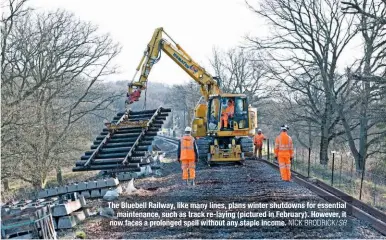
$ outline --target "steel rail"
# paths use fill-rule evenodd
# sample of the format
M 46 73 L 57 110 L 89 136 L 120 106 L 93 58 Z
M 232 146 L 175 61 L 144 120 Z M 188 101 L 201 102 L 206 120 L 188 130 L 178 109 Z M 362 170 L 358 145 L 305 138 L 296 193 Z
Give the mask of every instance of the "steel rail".
M 354 217 L 363 221 L 370 223 L 372 227 L 381 233 L 386 235 L 386 214 L 351 196 L 333 187 L 328 185 L 320 180 L 310 179 L 295 171 L 291 170 L 293 174 L 292 179 L 298 184 L 303 186 L 307 188 L 321 197 L 331 202 L 344 202 L 351 210 L 350 214 Z M 278 170 L 279 168 L 278 164 L 262 159 L 261 161 Z M 157 136 L 166 141 L 170 142 L 179 140 L 174 138 L 162 136 Z
M 310 183 L 310 179 L 295 171 L 291 170 L 293 174 L 292 179 L 297 183 L 307 188 L 315 193 L 319 196 L 331 202 L 333 201 L 344 202 L 351 208 L 351 215 L 357 218 L 366 222 L 370 223 L 373 228 L 377 230 L 383 234 L 386 234 L 386 214 L 344 193 L 339 190 L 320 181 L 312 179 Z M 258 160 L 266 163 L 277 170 L 280 168 L 277 164 L 264 160 Z M 347 200 L 350 199 L 351 201 Z
M 102 147 L 107 141 L 109 139 L 110 139 L 113 134 L 113 132 L 110 132 L 109 130 L 109 132 L 100 143 L 98 146 L 90 156 L 87 160 L 85 164 L 84 163 L 84 167 L 88 166 L 93 160 L 95 157 L 99 152 Z M 125 117 L 125 112 L 116 123 L 119 124 Z
M 140 134 L 132 146 L 130 150 L 127 154 L 122 162 L 122 164 L 126 164 L 128 160 L 132 155 L 136 148 L 142 138 L 146 133 L 150 126 L 156 118 L 161 111 L 161 108 L 163 107 L 158 107 L 157 109 L 152 116 L 148 121 L 146 125 L 146 128 L 142 129 L 141 133 Z

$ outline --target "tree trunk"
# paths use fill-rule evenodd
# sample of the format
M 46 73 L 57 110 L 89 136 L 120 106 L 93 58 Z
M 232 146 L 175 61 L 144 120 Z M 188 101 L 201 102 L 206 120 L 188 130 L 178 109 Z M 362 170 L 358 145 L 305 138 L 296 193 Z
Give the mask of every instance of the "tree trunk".
M 369 115 L 368 113 L 369 103 L 371 95 L 370 83 L 366 81 L 362 81 L 363 90 L 361 102 L 360 119 L 359 145 L 359 152 L 356 165 L 358 171 L 363 170 L 367 156 L 368 131 Z M 365 55 L 364 67 L 363 72 L 365 76 L 371 74 L 371 60 L 372 54 L 374 50 L 372 44 L 374 43 L 367 40 L 369 40 L 368 36 L 364 36 L 367 41 L 365 49 L 366 54 Z
M 33 182 L 32 180 L 32 187 L 33 185 L 34 189 L 38 190 L 43 188 L 42 187 L 41 181 L 37 180 L 39 181 L 34 180 Z
M 362 104 L 361 117 L 360 123 L 359 144 L 359 148 L 358 155 L 356 163 L 356 167 L 357 171 L 361 170 L 363 169 L 363 165 L 366 159 L 367 151 L 367 146 L 366 148 L 367 143 L 367 139 L 368 131 L 367 133 L 368 127 L 367 107 L 367 100 L 364 99 Z
M 313 145 L 313 138 L 312 133 L 311 122 L 312 121 L 308 120 L 308 147 L 312 149 Z
M 190 126 L 192 118 L 191 115 L 192 117 L 192 112 L 193 111 L 189 110 L 187 112 L 187 125 Z
M 57 177 L 57 181 L 60 186 L 64 184 L 63 183 L 62 171 L 60 167 L 57 167 L 56 169 Z
M 4 179 L 3 182 L 4 191 L 6 192 L 9 191 L 10 187 L 9 188 L 9 183 L 8 179 Z
M 319 156 L 320 158 L 320 164 L 325 165 L 329 164 L 328 163 L 328 153 L 329 143 L 328 128 L 326 125 L 326 118 L 323 118 L 321 127 L 321 131 L 320 148 Z

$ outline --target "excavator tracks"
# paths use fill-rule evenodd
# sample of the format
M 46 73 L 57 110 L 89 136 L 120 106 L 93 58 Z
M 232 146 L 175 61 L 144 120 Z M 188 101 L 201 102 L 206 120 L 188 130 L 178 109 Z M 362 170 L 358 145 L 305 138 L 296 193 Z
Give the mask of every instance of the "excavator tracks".
M 157 133 L 162 126 L 168 115 L 171 109 L 159 107 L 158 109 L 141 111 L 130 111 L 126 114 L 123 112 L 118 113 L 113 120 L 96 138 L 91 147 L 91 150 L 86 152 L 76 163 L 76 166 L 71 170 L 78 171 L 110 170 L 120 172 L 140 171 L 140 167 L 151 163 L 147 158 L 148 154 L 148 149 Z

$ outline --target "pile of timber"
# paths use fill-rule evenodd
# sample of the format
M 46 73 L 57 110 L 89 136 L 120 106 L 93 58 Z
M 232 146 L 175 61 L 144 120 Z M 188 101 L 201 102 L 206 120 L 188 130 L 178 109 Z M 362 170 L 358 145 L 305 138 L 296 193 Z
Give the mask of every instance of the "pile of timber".
M 120 172 L 142 172 L 141 168 L 150 164 L 148 150 L 158 132 L 162 127 L 163 123 L 171 109 L 159 107 L 158 109 L 141 111 L 130 111 L 126 113 L 118 113 L 109 126 L 103 130 L 93 143 L 90 151 L 88 151 L 77 161 L 73 171 L 82 171 L 105 170 Z

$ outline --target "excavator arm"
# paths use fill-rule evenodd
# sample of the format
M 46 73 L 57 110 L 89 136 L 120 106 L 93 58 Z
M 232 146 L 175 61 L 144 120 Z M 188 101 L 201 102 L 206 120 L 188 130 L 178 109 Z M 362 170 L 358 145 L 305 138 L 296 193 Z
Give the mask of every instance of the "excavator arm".
M 196 138 L 200 159 L 206 159 L 209 165 L 213 162 L 242 162 L 245 158 L 244 154 L 252 154 L 253 150 L 252 140 L 247 136 L 252 136 L 256 127 L 257 119 L 256 111 L 249 106 L 247 98 L 245 94 L 222 93 L 220 89 L 219 79 L 210 75 L 205 69 L 192 59 L 192 57 L 161 28 L 157 28 L 154 33 L 142 57 L 132 81 L 128 85 L 127 103 L 130 104 L 139 100 L 142 90 L 146 89 L 149 75 L 154 65 L 160 60 L 162 51 L 166 54 L 192 78 L 196 82 L 200 85 L 200 92 L 206 102 L 197 104 L 194 110 L 194 118 L 191 123 L 192 129 L 192 136 Z M 133 123 L 129 122 L 125 125 L 133 125 Z M 140 76 L 136 77 L 139 72 Z
M 149 74 L 152 68 L 161 58 L 161 50 L 165 53 L 187 73 L 196 82 L 200 85 L 200 90 L 203 97 L 208 100 L 210 95 L 221 94 L 217 78 L 212 76 L 202 67 L 191 58 L 162 28 L 157 28 L 154 33 L 145 51 L 137 68 L 132 80 L 128 85 L 127 104 L 131 104 L 139 99 L 141 91 L 146 89 Z M 171 42 L 162 37 L 164 33 L 171 41 Z M 139 71 L 140 75 L 138 80 L 135 79 Z

